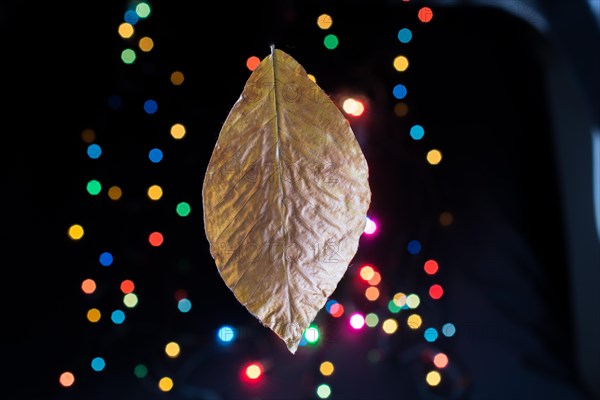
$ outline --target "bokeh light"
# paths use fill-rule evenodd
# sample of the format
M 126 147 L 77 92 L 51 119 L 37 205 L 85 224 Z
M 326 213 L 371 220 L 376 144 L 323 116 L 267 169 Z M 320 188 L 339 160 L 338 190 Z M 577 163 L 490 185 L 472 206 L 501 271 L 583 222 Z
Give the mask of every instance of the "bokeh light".
M 262 364 L 257 362 L 253 362 L 248 365 L 244 368 L 244 373 L 247 379 L 251 381 L 256 381 L 260 379 L 262 375 L 264 370 Z
M 443 353 L 439 353 L 434 356 L 433 361 L 434 365 L 438 368 L 442 369 L 446 367 L 447 366 L 449 361 L 447 356 Z
M 122 38 L 127 39 L 132 37 L 134 33 L 134 26 L 127 22 L 124 22 L 119 25 L 118 29 L 118 33 Z
M 395 57 L 393 63 L 394 69 L 399 72 L 403 72 L 407 70 L 409 66 L 409 62 L 407 57 L 403 55 L 402 55 Z
M 150 186 L 147 191 L 147 195 L 150 199 L 155 201 L 160 199 L 163 195 L 163 191 L 161 186 L 155 184 L 155 185 Z
M 380 294 L 380 292 L 378 288 L 374 286 L 369 286 L 365 291 L 365 297 L 370 301 L 375 301 L 379 298 Z
M 126 64 L 131 64 L 135 61 L 136 57 L 136 53 L 133 49 L 127 48 L 128 49 L 124 49 L 121 53 L 121 60 Z
M 217 332 L 217 338 L 221 344 L 228 344 L 234 341 L 236 337 L 236 330 L 232 326 L 226 325 L 221 327 L 220 327 Z
M 334 303 L 330 308 L 330 313 L 334 318 L 338 318 L 342 316 L 343 315 L 345 310 L 342 304 L 338 303 Z
M 427 154 L 426 158 L 428 163 L 432 165 L 437 165 L 441 162 L 442 158 L 442 154 L 440 150 L 435 149 L 431 149 Z
M 355 117 L 359 117 L 363 114 L 365 110 L 364 103 L 360 101 L 353 98 L 346 98 L 342 103 L 342 109 L 348 114 Z
M 325 30 L 326 30 L 332 27 L 333 21 L 332 17 L 328 14 L 321 14 L 317 19 L 317 25 L 320 29 Z
M 101 312 L 97 308 L 93 308 L 89 310 L 88 311 L 86 315 L 86 316 L 89 322 L 94 323 L 98 322 L 101 318 Z
M 173 138 L 178 140 L 183 138 L 186 134 L 186 129 L 184 125 L 180 123 L 176 123 L 172 125 L 170 129 L 170 133 Z
M 149 52 L 153 49 L 154 45 L 154 44 L 153 40 L 149 37 L 141 37 L 138 43 L 138 47 L 144 52 Z
M 371 328 L 376 327 L 379 321 L 379 317 L 374 313 L 370 313 L 366 315 L 365 320 L 365 324 L 369 327 Z
M 396 332 L 398 328 L 398 324 L 396 320 L 391 318 L 387 319 L 383 322 L 382 327 L 383 331 L 387 334 L 390 335 Z
M 86 189 L 89 194 L 93 196 L 98 195 L 101 191 L 102 187 L 101 183 L 97 180 L 89 180 L 86 186 Z
M 123 303 L 126 307 L 131 308 L 133 308 L 137 306 L 139 300 L 138 299 L 137 295 L 134 293 L 128 293 L 124 295 L 123 299 Z
M 158 103 L 153 99 L 149 99 L 144 102 L 143 107 L 144 111 L 148 114 L 154 114 L 157 112 L 158 108 Z
M 375 221 L 369 217 L 366 217 L 366 222 L 364 230 L 364 233 L 368 235 L 371 235 L 375 233 L 377 229 L 377 225 Z
M 87 155 L 92 159 L 98 159 L 102 153 L 102 151 L 101 147 L 97 144 L 90 144 L 87 149 Z
M 162 245 L 164 241 L 164 239 L 163 235 L 159 232 L 152 232 L 149 236 L 148 240 L 150 244 L 154 247 L 158 247 Z
M 339 40 L 337 36 L 333 34 L 330 34 L 325 37 L 323 42 L 325 47 L 330 50 L 337 48 L 339 44 Z
M 329 398 L 332 392 L 331 387 L 327 384 L 322 384 L 318 386 L 316 391 L 317 395 L 320 399 L 325 399 Z
M 415 124 L 417 125 L 413 125 L 410 129 L 410 135 L 412 139 L 416 140 L 420 140 L 424 137 L 425 131 L 424 133 L 424 129 L 421 125 Z
M 96 134 L 94 130 L 90 128 L 86 128 L 82 130 L 81 134 L 81 138 L 84 143 L 93 143 L 96 138 Z
M 430 286 L 429 290 L 429 294 L 432 299 L 437 300 L 441 298 L 442 297 L 444 292 L 442 286 L 438 284 L 434 284 Z
M 174 383 L 171 377 L 163 377 L 159 380 L 158 385 L 159 389 L 164 392 L 168 392 L 172 390 L 174 386 Z
M 411 309 L 415 309 L 419 306 L 420 302 L 420 298 L 417 294 L 411 293 L 413 294 L 409 294 L 406 299 L 406 305 Z
M 415 330 L 421 327 L 422 323 L 422 318 L 417 314 L 411 314 L 407 319 L 407 324 L 411 329 Z
M 426 382 L 431 386 L 436 386 L 440 384 L 441 380 L 441 374 L 437 371 L 430 371 L 426 376 Z
M 315 325 L 310 325 L 305 331 L 303 336 L 309 344 L 314 344 L 318 342 L 319 341 L 320 333 L 318 327 Z
M 59 377 L 59 382 L 61 386 L 66 387 L 72 387 L 75 382 L 75 377 L 73 373 L 69 371 L 64 371 L 66 372 L 61 373 Z
M 443 325 L 442 330 L 443 335 L 447 337 L 453 337 L 456 332 L 456 328 L 454 324 L 450 323 L 447 323 Z
M 163 153 L 160 149 L 156 148 L 154 148 L 150 150 L 148 154 L 149 160 L 154 163 L 159 163 L 163 158 Z
M 373 267 L 369 265 L 365 265 L 361 267 L 359 271 L 359 275 L 364 281 L 368 281 L 374 277 L 375 271 Z
M 180 345 L 176 342 L 175 341 L 171 341 L 165 345 L 165 349 L 164 350 L 167 356 L 171 358 L 175 358 L 179 356 L 181 351 Z
M 407 249 L 409 253 L 414 255 L 418 254 L 421 250 L 421 243 L 417 240 L 410 240 L 407 245 Z
M 132 293 L 135 289 L 135 285 L 133 281 L 129 279 L 126 279 L 121 282 L 120 287 L 121 292 L 125 294 Z
M 448 212 L 449 211 L 445 211 L 440 214 L 439 219 L 440 225 L 446 227 L 450 226 L 453 222 L 454 217 L 453 217 L 452 213 Z
M 117 186 L 113 186 L 109 188 L 108 193 L 108 197 L 112 200 L 119 200 L 122 196 L 123 193 L 122 192 L 121 188 Z
M 186 202 L 181 202 L 176 205 L 176 212 L 179 216 L 184 217 L 188 216 L 190 214 L 191 210 L 191 206 Z
M 433 12 L 430 7 L 423 7 L 419 9 L 418 14 L 418 18 L 421 22 L 426 23 L 430 22 L 432 20 L 433 16 Z
M 334 370 L 334 364 L 329 361 L 325 361 L 320 364 L 319 370 L 320 372 L 323 376 L 330 376 L 333 374 Z
M 104 369 L 106 365 L 105 360 L 101 357 L 96 357 L 92 359 L 91 363 L 91 367 L 94 371 L 98 372 L 103 370 Z
M 87 278 L 89 279 L 85 279 L 82 283 L 81 286 L 82 291 L 86 294 L 93 294 L 96 289 L 96 282 L 92 279 Z
M 148 368 L 143 364 L 137 364 L 134 368 L 134 374 L 136 377 L 140 379 L 145 378 L 148 374 Z
M 114 310 L 111 314 L 111 321 L 115 324 L 119 325 L 123 323 L 125 320 L 125 314 L 122 310 L 116 309 L 118 310 Z
M 407 104 L 403 102 L 398 102 L 400 103 L 395 104 L 394 109 L 394 114 L 399 117 L 403 117 L 407 115 L 408 113 L 408 106 Z
M 150 15 L 151 9 L 148 3 L 145 2 L 141 2 L 136 5 L 135 10 L 136 14 L 142 19 L 146 18 Z
M 378 285 L 381 281 L 381 274 L 377 271 L 375 271 L 371 279 L 367 280 L 370 285 L 374 286 Z
M 185 313 L 189 312 L 191 310 L 192 306 L 192 304 L 190 300 L 186 298 L 184 298 L 177 301 L 177 307 L 180 312 Z
M 407 94 L 407 87 L 402 84 L 397 84 L 393 89 L 393 94 L 396 99 L 400 100 L 405 98 Z
M 438 333 L 436 329 L 432 327 L 428 328 L 424 331 L 424 337 L 427 342 L 434 342 L 436 341 L 438 337 Z
M 438 262 L 432 259 L 428 259 L 424 264 L 424 271 L 429 275 L 433 275 L 437 273 L 439 268 Z
M 261 61 L 257 56 L 250 56 L 246 61 L 246 67 L 251 71 L 253 71 L 260 65 Z
M 107 267 L 113 264 L 114 259 L 113 255 L 109 252 L 102 252 L 99 257 L 99 261 L 101 265 Z
M 406 28 L 401 28 L 403 29 L 400 29 L 397 35 L 398 40 L 402 43 L 406 43 L 405 44 L 411 41 L 412 37 L 412 33 L 410 29 Z
M 173 85 L 177 86 L 181 85 L 184 81 L 185 77 L 183 73 L 180 71 L 173 71 L 170 76 L 170 80 Z
M 359 330 L 363 328 L 365 324 L 365 320 L 362 314 L 358 313 L 353 313 L 355 314 L 352 314 L 349 320 L 351 327 L 356 330 Z

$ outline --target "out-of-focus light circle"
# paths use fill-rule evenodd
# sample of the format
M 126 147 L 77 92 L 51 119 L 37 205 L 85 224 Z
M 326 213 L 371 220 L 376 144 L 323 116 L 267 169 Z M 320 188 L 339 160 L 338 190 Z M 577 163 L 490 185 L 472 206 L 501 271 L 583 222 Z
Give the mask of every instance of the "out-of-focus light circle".
M 251 71 L 253 71 L 259 66 L 261 61 L 259 57 L 255 56 L 250 56 L 246 61 L 246 67 Z
M 184 125 L 180 123 L 176 123 L 171 126 L 170 131 L 171 136 L 175 139 L 181 139 L 185 136 L 186 132 L 186 129 Z
M 117 186 L 113 186 L 108 189 L 108 197 L 112 200 L 117 200 L 121 198 L 122 196 L 122 190 Z
M 342 105 L 342 109 L 348 114 L 357 117 L 361 116 L 364 112 L 365 108 L 363 102 L 360 101 L 353 98 L 348 98 L 343 101 Z
M 320 399 L 328 399 L 332 392 L 330 386 L 327 384 L 322 384 L 318 386 L 316 391 L 317 395 Z
M 113 255 L 109 252 L 103 252 L 99 257 L 99 261 L 101 265 L 107 267 L 111 265 L 112 264 L 114 260 Z
M 424 136 L 424 128 L 420 125 L 416 124 L 411 127 L 410 131 L 410 135 L 412 139 L 417 140 L 421 140 Z
M 135 61 L 136 57 L 136 53 L 133 49 L 127 48 L 128 49 L 124 49 L 121 53 L 121 60 L 126 64 L 131 64 Z
M 337 48 L 339 44 L 339 40 L 337 36 L 333 34 L 330 34 L 325 37 L 323 42 L 325 47 L 330 50 Z
M 97 180 L 89 180 L 86 186 L 86 189 L 89 194 L 94 196 L 99 194 L 101 191 L 102 187 L 101 183 Z
M 440 225 L 446 227 L 450 226 L 453 222 L 453 218 L 454 220 L 452 213 L 448 212 L 449 211 L 445 211 L 441 213 L 439 219 Z
M 319 369 L 322 375 L 326 376 L 330 376 L 333 374 L 334 370 L 334 365 L 332 362 L 328 361 L 325 361 L 320 364 L 320 368 Z
M 120 289 L 122 293 L 127 294 L 132 293 L 135 289 L 135 285 L 133 281 L 128 279 L 126 279 L 122 281 L 120 285 Z
M 263 372 L 263 368 L 261 364 L 256 362 L 248 365 L 245 369 L 245 374 L 247 378 L 253 381 L 254 381 L 258 380 L 261 376 Z
M 427 328 L 424 332 L 424 337 L 426 341 L 430 342 L 434 342 L 436 341 L 438 337 L 438 333 L 436 329 L 431 327 L 429 328 Z
M 87 315 L 86 315 L 89 322 L 94 323 L 98 322 L 99 321 L 101 317 L 101 313 L 98 309 L 94 308 L 88 310 Z
M 442 369 L 446 367 L 447 366 L 449 361 L 447 356 L 443 353 L 439 353 L 434 356 L 433 361 L 434 365 L 438 368 Z
M 397 292 L 399 293 L 395 293 L 392 299 L 395 304 L 399 307 L 404 307 L 406 304 L 407 298 L 406 294 L 405 294 L 401 292 Z
M 180 299 L 177 303 L 178 310 L 183 313 L 186 313 L 190 311 L 192 306 L 192 304 L 190 300 L 188 299 Z
M 364 230 L 364 233 L 368 235 L 371 235 L 375 233 L 377 229 L 377 225 L 375 221 L 368 217 L 366 217 L 366 222 Z
M 409 62 L 407 57 L 402 55 L 395 57 L 393 63 L 394 69 L 399 72 L 403 72 L 406 71 L 409 66 Z
M 114 310 L 111 314 L 111 320 L 113 323 L 118 325 L 123 323 L 125 319 L 125 315 L 123 311 L 121 310 Z
M 124 22 L 120 24 L 118 28 L 118 32 L 119 34 L 122 38 L 127 39 L 133 36 L 134 32 L 134 27 L 130 23 Z
M 94 371 L 98 372 L 103 370 L 104 369 L 106 365 L 105 360 L 101 357 L 95 357 L 91 362 L 91 367 Z
M 440 163 L 442 159 L 442 152 L 436 149 L 431 149 L 427 154 L 426 158 L 429 164 L 434 165 L 436 165 Z
M 187 292 L 186 293 L 185 289 L 177 289 L 174 294 L 174 299 L 177 301 L 188 297 Z
M 141 2 L 136 5 L 135 10 L 135 11 L 140 18 L 146 18 L 150 15 L 151 9 L 148 3 L 144 2 Z
M 84 143 L 91 143 L 95 140 L 96 136 L 96 135 L 94 130 L 90 128 L 85 128 L 81 133 L 81 138 Z
M 153 49 L 154 45 L 152 38 L 146 36 L 139 39 L 138 46 L 143 52 L 149 52 Z
M 163 193 L 163 192 L 162 188 L 158 185 L 153 185 L 148 188 L 147 193 L 148 197 L 152 200 L 158 200 L 162 197 Z
M 90 144 L 87 149 L 87 153 L 90 158 L 93 159 L 98 159 L 102 153 L 102 150 L 100 146 L 96 144 Z
M 185 78 L 183 73 L 179 71 L 173 71 L 170 76 L 170 80 L 172 84 L 178 86 L 182 84 Z
M 318 328 L 315 326 L 310 326 L 305 330 L 304 334 L 304 338 L 305 337 L 308 343 L 313 344 L 318 342 L 320 335 Z
M 133 308 L 137 306 L 138 302 L 138 298 L 136 294 L 134 293 L 129 293 L 124 295 L 123 302 L 124 305 L 129 308 Z
M 148 368 L 143 364 L 139 364 L 135 366 L 134 370 L 134 374 L 136 377 L 141 379 L 146 377 L 148 374 Z
M 82 291 L 86 294 L 92 294 L 96 289 L 96 284 L 94 280 L 92 279 L 86 279 L 82 282 L 81 287 Z
M 396 320 L 389 318 L 391 319 L 387 319 L 383 322 L 382 327 L 383 331 L 387 334 L 390 335 L 396 332 L 398 328 L 398 324 Z
M 175 358 L 179 356 L 181 351 L 180 346 L 177 342 L 172 341 L 172 342 L 167 343 L 165 346 L 165 352 L 167 356 L 171 358 Z
M 338 303 L 334 304 L 333 304 L 330 309 L 330 313 L 334 318 L 338 318 L 342 316 L 344 313 L 344 308 L 342 304 Z
M 417 240 L 412 240 L 408 242 L 407 249 L 409 253 L 414 255 L 418 254 L 421 250 L 421 243 Z
M 421 327 L 422 323 L 422 318 L 417 314 L 411 314 L 407 319 L 407 324 L 411 329 L 415 330 Z
M 369 265 L 364 265 L 359 271 L 360 276 L 364 281 L 368 281 L 374 277 L 375 271 L 373 267 Z
M 443 325 L 442 330 L 443 335 L 447 337 L 453 337 L 456 332 L 456 328 L 454 324 L 450 323 L 447 323 Z
M 173 380 L 169 377 L 163 377 L 159 380 L 158 385 L 159 389 L 164 392 L 168 392 L 172 390 L 174 386 L 174 384 Z
M 373 286 L 374 286 L 378 285 L 381 281 L 381 275 L 379 272 L 375 271 L 372 278 L 368 280 L 368 283 Z
M 407 115 L 408 111 L 408 107 L 406 103 L 401 102 L 394 105 L 394 114 L 399 117 L 403 117 Z
M 397 84 L 393 89 L 393 94 L 396 99 L 400 100 L 405 98 L 407 94 L 407 87 L 402 84 Z
M 133 25 L 135 25 L 139 20 L 139 15 L 134 11 L 136 10 L 127 10 L 124 14 L 124 20 L 129 23 Z
M 406 299 L 406 305 L 411 309 L 415 309 L 419 306 L 420 302 L 420 299 L 418 295 L 413 293 L 414 294 L 409 294 Z
M 378 325 L 379 319 L 376 313 L 370 313 L 366 315 L 365 320 L 366 325 L 371 328 L 372 328 Z
M 380 294 L 380 292 L 378 288 L 374 286 L 369 286 L 365 291 L 365 297 L 370 301 L 375 301 L 379 298 Z
M 73 373 L 69 371 L 64 371 L 66 372 L 61 373 L 59 377 L 59 382 L 61 386 L 66 387 L 72 387 L 75 382 L 75 377 Z
M 234 341 L 236 337 L 236 330 L 232 327 L 227 325 L 219 328 L 217 332 L 217 337 L 220 342 L 224 344 L 226 344 L 230 343 Z
M 145 101 L 143 106 L 144 110 L 147 114 L 152 114 L 156 113 L 157 109 L 158 109 L 158 105 L 156 101 L 152 99 L 149 99 Z
M 431 21 L 433 17 L 433 13 L 430 7 L 422 7 L 418 12 L 418 18 L 421 22 L 426 23 L 430 22 Z
M 164 239 L 163 235 L 159 232 L 152 232 L 149 236 L 149 242 L 153 247 L 157 247 L 161 246 L 164 241 Z
M 439 268 L 437 261 L 430 259 L 431 260 L 427 260 L 424 264 L 424 270 L 428 275 L 432 275 L 436 274 Z
M 399 306 L 393 299 L 388 302 L 388 310 L 392 313 L 396 314 L 400 312 L 402 308 L 403 307 Z
M 411 41 L 412 37 L 412 33 L 410 29 L 406 28 L 401 28 L 403 29 L 400 29 L 397 35 L 398 39 L 401 43 L 407 43 Z
M 362 329 L 363 328 L 365 324 L 365 320 L 363 316 L 359 313 L 355 313 L 351 315 L 350 320 L 350 324 L 353 329 L 358 330 Z
M 325 30 L 330 29 L 333 23 L 332 17 L 328 14 L 321 14 L 317 19 L 317 25 L 320 29 Z
M 426 382 L 431 386 L 438 386 L 441 381 L 441 374 L 437 371 L 430 371 L 426 376 Z
M 184 217 L 188 216 L 190 214 L 191 210 L 191 209 L 190 205 L 186 202 L 181 202 L 177 204 L 176 208 L 176 212 L 179 216 Z
M 155 163 L 159 163 L 162 159 L 163 158 L 163 154 L 161 150 L 157 148 L 154 148 L 150 150 L 148 156 L 151 162 Z
M 442 286 L 438 284 L 433 284 L 429 289 L 429 294 L 432 299 L 437 300 L 441 298 L 442 297 L 444 292 Z

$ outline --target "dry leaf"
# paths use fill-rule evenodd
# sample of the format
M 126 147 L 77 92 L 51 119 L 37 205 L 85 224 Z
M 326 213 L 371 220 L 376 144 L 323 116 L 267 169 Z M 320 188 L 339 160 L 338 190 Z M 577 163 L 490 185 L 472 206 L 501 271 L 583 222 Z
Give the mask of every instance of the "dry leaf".
M 334 291 L 357 251 L 359 239 L 364 229 L 371 196 L 368 180 L 368 166 L 350 125 L 330 98 L 310 79 L 301 65 L 285 52 L 273 49 L 250 76 L 239 99 L 234 105 L 221 130 L 204 179 L 203 192 L 205 231 L 220 275 L 242 305 L 282 339 L 292 353 L 296 351 L 303 333 Z

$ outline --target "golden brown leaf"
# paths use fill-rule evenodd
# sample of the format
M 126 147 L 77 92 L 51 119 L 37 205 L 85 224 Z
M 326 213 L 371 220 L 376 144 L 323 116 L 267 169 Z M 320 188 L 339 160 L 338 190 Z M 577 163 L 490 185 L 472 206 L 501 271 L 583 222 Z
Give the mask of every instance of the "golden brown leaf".
M 205 231 L 220 275 L 241 304 L 282 339 L 292 353 L 296 351 L 303 333 L 334 291 L 356 253 L 360 237 L 364 229 L 371 196 L 368 180 L 368 166 L 353 132 L 341 112 L 325 93 L 310 79 L 301 65 L 285 52 L 273 49 L 250 76 L 239 99 L 234 105 L 222 127 L 204 179 L 203 194 Z

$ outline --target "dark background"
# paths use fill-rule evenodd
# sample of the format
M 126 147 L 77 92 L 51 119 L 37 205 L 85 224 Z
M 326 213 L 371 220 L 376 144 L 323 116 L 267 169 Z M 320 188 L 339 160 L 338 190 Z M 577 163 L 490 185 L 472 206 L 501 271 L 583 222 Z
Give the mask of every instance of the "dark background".
M 151 17 L 136 24 L 136 37 L 152 36 L 156 47 L 129 66 L 120 61 L 120 51 L 131 44 L 116 33 L 128 3 L 88 1 L 79 3 L 0 3 L 0 22 L 2 41 L 2 143 L 4 306 L 3 321 L 7 399 L 311 399 L 319 383 L 331 384 L 333 399 L 592 399 L 575 365 L 571 297 L 562 206 L 543 63 L 539 50 L 549 46 L 546 38 L 523 21 L 497 9 L 432 6 L 435 18 L 426 25 L 416 18 L 421 2 L 308 1 L 217 3 L 153 1 Z M 357 283 L 357 267 L 362 261 L 376 264 L 382 274 L 383 299 L 398 291 L 418 293 L 423 301 L 418 311 L 429 326 L 452 322 L 457 326 L 457 336 L 430 343 L 404 327 L 406 314 L 399 314 L 400 332 L 388 337 L 377 328 L 358 336 L 348 335 L 345 325 L 322 311 L 316 319 L 329 333 L 318 346 L 289 354 L 283 343 L 245 311 L 222 282 L 214 266 L 203 231 L 201 189 L 205 170 L 220 128 L 250 73 L 244 64 L 248 56 L 266 57 L 273 43 L 300 62 L 327 94 L 358 93 L 368 98 L 366 114 L 351 121 L 369 164 L 373 198 L 369 213 L 381 222 L 377 236 L 362 238 L 357 256 L 332 297 L 351 307 L 385 313 L 385 303 L 367 304 Z M 111 325 L 105 313 L 103 323 L 91 327 L 84 315 L 91 306 L 108 310 L 119 305 L 118 283 L 126 277 L 135 280 L 140 303 L 122 326 Z M 432 368 L 427 354 L 443 350 L 451 361 L 438 388 L 428 388 L 423 377 Z M 259 387 L 248 387 L 237 377 L 242 364 L 257 359 L 269 366 Z M 325 12 L 332 15 L 340 44 L 333 52 L 321 45 L 325 33 L 316 27 L 316 17 Z M 393 114 L 392 86 L 401 81 L 408 87 L 408 115 L 400 118 Z M 215 342 L 215 331 L 223 324 L 235 325 L 243 335 L 227 349 Z M 99 160 L 88 159 L 81 131 L 91 127 L 104 151 Z M 193 304 L 190 314 L 178 313 L 173 293 L 184 288 Z M 162 348 L 171 339 L 180 342 L 183 354 L 176 360 L 167 359 Z M 162 185 L 166 195 L 158 203 L 147 200 L 145 189 L 154 182 Z M 75 222 L 84 225 L 87 233 L 81 242 L 69 241 L 66 229 Z M 423 261 L 435 257 L 442 267 L 435 280 L 422 273 Z M 425 155 L 430 148 L 441 148 L 445 158 L 438 167 L 426 164 Z M 100 196 L 88 196 L 84 184 L 92 177 L 106 183 Z M 156 229 L 165 233 L 165 244 L 157 249 L 147 245 L 147 233 Z M 81 294 L 81 280 L 94 277 L 101 289 L 91 297 Z M 167 131 L 174 122 L 185 123 L 188 133 L 182 141 L 173 140 Z M 391 68 L 394 56 L 404 53 L 412 64 L 402 74 Z M 434 282 L 444 285 L 445 296 L 437 302 L 427 298 L 427 288 Z M 72 388 L 61 388 L 57 379 L 64 370 L 74 371 L 77 381 Z M 172 393 L 158 392 L 157 379 L 169 375 L 176 381 Z M 189 218 L 176 217 L 173 206 L 184 199 L 193 207 Z M 427 130 L 423 141 L 411 141 L 407 130 L 417 122 Z M 153 147 L 161 148 L 166 158 L 158 165 L 149 164 L 146 153 Z M 104 190 L 114 183 L 124 189 L 123 199 L 113 203 Z M 116 265 L 103 269 L 98 262 L 99 253 L 111 249 Z M 333 377 L 322 377 L 317 367 L 326 359 L 337 366 Z M 107 361 L 106 371 L 92 372 L 88 362 L 99 354 Z M 141 104 L 150 97 L 159 101 L 158 113 L 146 115 Z M 395 37 L 401 27 L 412 29 L 413 41 L 402 45 Z M 131 371 L 138 362 L 149 366 L 149 376 L 138 380 Z M 184 85 L 177 87 L 168 82 L 174 69 L 185 73 Z M 446 210 L 455 217 L 452 226 L 441 226 L 438 216 Z M 416 256 L 406 250 L 409 240 L 419 240 L 423 248 Z M 118 95 L 123 105 L 115 110 L 108 101 Z

